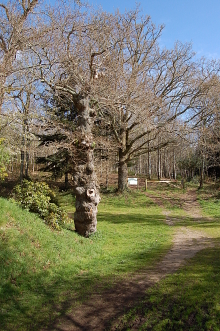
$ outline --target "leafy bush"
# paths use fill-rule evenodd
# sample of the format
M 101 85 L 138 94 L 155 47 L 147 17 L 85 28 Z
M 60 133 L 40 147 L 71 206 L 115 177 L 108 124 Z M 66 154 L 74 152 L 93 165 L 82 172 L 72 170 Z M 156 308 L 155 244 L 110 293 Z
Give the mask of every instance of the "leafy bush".
M 9 162 L 9 155 L 5 148 L 3 144 L 4 140 L 3 138 L 0 138 L 0 181 L 3 181 L 8 175 L 6 169 L 7 171 L 7 166 Z
M 22 185 L 17 185 L 14 190 L 14 198 L 23 208 L 35 213 L 38 213 L 41 218 L 44 219 L 45 223 L 54 229 L 60 230 L 63 225 L 72 221 L 68 217 L 66 212 L 55 203 L 56 199 L 55 193 L 53 192 L 45 182 L 32 182 L 27 180 L 23 180 Z

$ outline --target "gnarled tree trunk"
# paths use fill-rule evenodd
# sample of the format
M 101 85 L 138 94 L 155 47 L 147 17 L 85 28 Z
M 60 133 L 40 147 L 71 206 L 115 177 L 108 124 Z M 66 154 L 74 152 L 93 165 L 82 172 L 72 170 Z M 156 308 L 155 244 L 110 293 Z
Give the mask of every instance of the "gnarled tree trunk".
M 76 231 L 81 235 L 87 237 L 92 233 L 96 232 L 97 220 L 97 207 L 100 200 L 99 189 L 96 176 L 94 169 L 94 143 L 92 133 L 92 128 L 94 120 L 93 118 L 94 114 L 89 105 L 89 98 L 85 98 L 77 103 L 78 113 L 78 140 L 76 144 L 76 160 L 74 170 L 74 182 L 76 198 L 76 211 L 74 215 L 74 220 Z

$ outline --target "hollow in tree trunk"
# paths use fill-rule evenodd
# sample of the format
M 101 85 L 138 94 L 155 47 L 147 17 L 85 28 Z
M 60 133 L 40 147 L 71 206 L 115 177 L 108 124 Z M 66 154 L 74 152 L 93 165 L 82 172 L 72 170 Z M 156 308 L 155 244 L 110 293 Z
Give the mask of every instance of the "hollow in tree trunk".
M 89 237 L 90 234 L 96 232 L 97 228 L 97 208 L 100 201 L 99 189 L 96 176 L 94 169 L 94 145 L 92 133 L 92 128 L 94 120 L 94 114 L 89 105 L 89 98 L 85 98 L 77 103 L 78 115 L 78 132 L 79 138 L 76 145 L 76 149 L 74 172 L 74 186 L 76 197 L 76 211 L 74 215 L 74 220 L 76 232 L 85 237 Z

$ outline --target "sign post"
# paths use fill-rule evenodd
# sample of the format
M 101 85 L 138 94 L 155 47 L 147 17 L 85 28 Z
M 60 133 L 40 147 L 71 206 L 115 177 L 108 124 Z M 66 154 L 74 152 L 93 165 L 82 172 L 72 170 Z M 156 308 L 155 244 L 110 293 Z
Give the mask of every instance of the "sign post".
M 138 184 L 138 179 L 136 178 L 128 178 L 128 185 L 134 186 L 132 185 L 137 186 Z

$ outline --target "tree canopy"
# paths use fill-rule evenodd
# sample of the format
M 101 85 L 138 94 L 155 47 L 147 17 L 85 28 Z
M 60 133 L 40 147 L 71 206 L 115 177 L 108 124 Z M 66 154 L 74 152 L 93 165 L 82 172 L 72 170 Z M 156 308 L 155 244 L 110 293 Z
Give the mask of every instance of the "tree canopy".
M 32 147 L 34 160 L 37 145 L 42 148 L 38 159 L 45 163 L 44 169 L 61 175 L 71 173 L 76 200 L 75 226 L 80 234 L 87 236 L 96 231 L 97 216 L 97 207 L 100 200 L 95 161 L 96 148 L 103 149 L 107 155 L 110 149 L 116 154 L 115 164 L 118 169 L 118 191 L 125 191 L 127 184 L 128 166 L 143 157 L 146 161 L 149 177 L 151 172 L 151 154 L 157 152 L 157 170 L 159 179 L 162 167 L 167 175 L 168 159 L 172 159 L 172 174 L 176 178 L 176 158 L 179 146 L 184 146 L 179 162 L 180 170 L 188 165 L 201 168 L 201 183 L 206 166 L 213 169 L 219 164 L 219 62 L 196 58 L 191 45 L 178 42 L 170 49 L 161 48 L 158 41 L 163 31 L 163 25 L 156 27 L 149 16 L 143 16 L 138 7 L 122 15 L 119 11 L 114 14 L 94 10 L 78 2 L 74 8 L 67 2 L 60 2 L 53 6 L 40 3 L 36 0 L 0 3 L 1 18 L 0 31 L 0 85 L 1 135 L 14 138 L 8 139 L 16 152 L 20 152 L 21 167 L 20 172 L 21 179 L 28 176 L 28 168 Z M 201 162 L 189 162 L 189 150 L 193 147 Z M 194 147 L 190 140 L 192 136 L 194 140 Z

